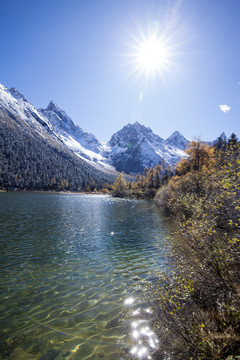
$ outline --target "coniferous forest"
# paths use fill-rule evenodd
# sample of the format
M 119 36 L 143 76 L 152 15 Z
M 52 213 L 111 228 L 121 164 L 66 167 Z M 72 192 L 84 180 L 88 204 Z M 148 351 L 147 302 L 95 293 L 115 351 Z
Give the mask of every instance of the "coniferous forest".
M 102 188 L 104 183 L 107 181 L 111 183 L 114 177 L 101 172 L 89 165 L 78 157 L 71 151 L 65 147 L 60 145 L 50 137 L 42 138 L 41 133 L 31 132 L 30 128 L 20 119 L 13 119 L 3 112 L 0 116 L 0 177 L 0 188 L 7 190 L 41 190 L 64 191 L 84 191 L 89 184 L 94 184 L 94 188 Z

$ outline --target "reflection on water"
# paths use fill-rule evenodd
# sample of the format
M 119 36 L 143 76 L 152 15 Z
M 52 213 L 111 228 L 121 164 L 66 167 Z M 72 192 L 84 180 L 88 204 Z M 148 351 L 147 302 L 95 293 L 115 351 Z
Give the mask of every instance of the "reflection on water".
M 129 322 L 130 322 L 130 334 L 132 345 L 130 350 L 130 354 L 132 354 L 133 358 L 140 359 L 152 359 L 151 353 L 152 353 L 157 349 L 159 342 L 158 338 L 154 332 L 151 328 L 151 323 L 148 315 L 152 313 L 151 309 L 146 307 L 138 307 L 132 311 Z M 132 305 L 134 302 L 134 297 L 129 297 L 131 298 L 126 299 L 124 303 L 126 305 Z
M 38 356 L 39 360 L 112 359 L 150 359 L 154 350 L 159 346 L 157 338 L 151 326 L 151 312 L 144 298 L 145 287 L 144 280 L 151 278 L 154 270 L 166 266 L 165 252 L 163 244 L 169 231 L 167 220 L 159 212 L 152 202 L 114 199 L 108 196 L 94 195 L 18 193 L 1 193 L 0 198 L 0 290 L 2 295 L 0 305 L 0 355 L 7 360 L 12 353 L 11 360 L 18 359 L 20 350 Z

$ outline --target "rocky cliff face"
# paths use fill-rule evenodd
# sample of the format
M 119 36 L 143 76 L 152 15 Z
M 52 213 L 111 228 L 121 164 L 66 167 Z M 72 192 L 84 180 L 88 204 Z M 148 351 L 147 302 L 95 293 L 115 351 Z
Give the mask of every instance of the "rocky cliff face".
M 176 131 L 166 139 L 165 142 L 166 145 L 173 146 L 179 149 L 184 150 L 185 150 L 190 141 L 190 140 L 187 139 L 181 134 L 177 131 Z
M 88 133 L 84 131 L 77 125 L 73 122 L 71 118 L 67 115 L 65 111 L 61 109 L 52 101 L 51 101 L 46 109 L 40 109 L 40 111 L 49 121 L 55 130 L 61 137 L 66 138 L 73 139 L 76 141 L 88 150 L 95 151 L 93 152 L 100 153 L 102 150 L 102 143 L 92 134 Z
M 136 122 L 137 123 L 127 125 L 121 130 L 114 134 L 108 144 L 112 150 L 110 155 L 113 166 L 115 166 L 118 171 L 124 171 L 128 173 L 141 173 L 145 167 L 149 168 L 163 162 L 168 165 L 174 165 L 183 157 L 187 155 L 183 152 L 184 144 L 190 142 L 182 136 L 180 133 L 176 132 L 169 138 L 165 140 L 153 133 L 151 129 L 144 126 Z

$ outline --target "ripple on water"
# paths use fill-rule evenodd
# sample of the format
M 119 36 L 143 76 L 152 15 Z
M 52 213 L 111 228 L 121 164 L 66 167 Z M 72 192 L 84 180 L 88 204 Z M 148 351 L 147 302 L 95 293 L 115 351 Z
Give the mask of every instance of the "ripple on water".
M 99 196 L 48 194 L 1 194 L 0 223 L 2 230 L 0 234 L 0 288 L 3 295 L 0 305 L 0 335 L 3 340 L 0 344 L 0 353 L 5 360 L 18 346 L 27 352 L 49 358 L 58 351 L 59 360 L 82 359 L 150 359 L 154 350 L 158 345 L 156 336 L 151 329 L 151 319 L 147 310 L 147 305 L 142 304 L 145 287 L 143 280 L 149 278 L 159 263 L 165 264 L 163 242 L 168 233 L 168 225 L 151 202 L 114 199 L 104 196 Z

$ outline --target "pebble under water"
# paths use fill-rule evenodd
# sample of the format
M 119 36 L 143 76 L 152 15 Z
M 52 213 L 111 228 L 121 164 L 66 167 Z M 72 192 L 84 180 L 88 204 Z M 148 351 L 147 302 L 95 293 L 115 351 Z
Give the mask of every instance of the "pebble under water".
M 153 359 L 154 352 L 160 345 L 151 323 L 152 311 L 145 297 L 146 288 L 145 281 L 151 279 L 154 273 L 167 265 L 165 245 L 171 231 L 168 219 L 159 210 L 152 201 L 139 201 L 113 198 L 103 195 L 36 193 L 0 193 L 0 289 L 1 293 L 0 306 L 0 358 L 13 360 L 30 359 L 50 360 L 101 359 L 108 360 Z

